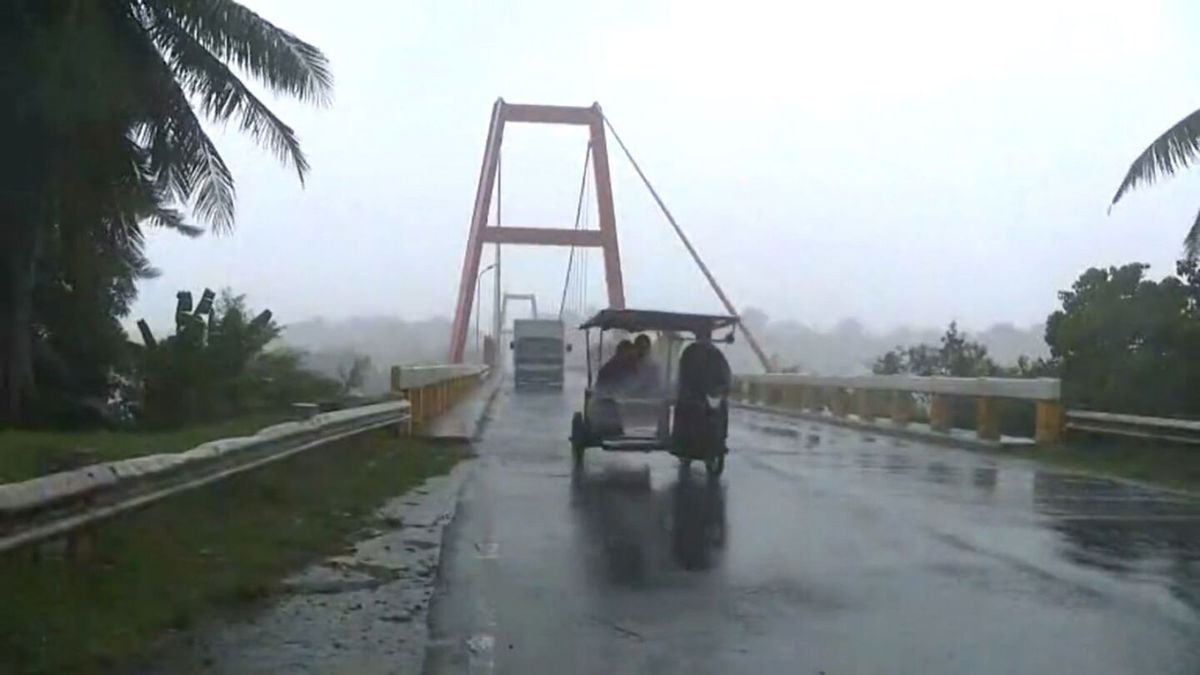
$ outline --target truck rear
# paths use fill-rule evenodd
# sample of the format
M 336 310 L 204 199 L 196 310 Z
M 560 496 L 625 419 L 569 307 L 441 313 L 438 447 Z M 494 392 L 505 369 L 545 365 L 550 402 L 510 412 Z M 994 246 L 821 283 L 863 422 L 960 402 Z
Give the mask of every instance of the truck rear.
M 565 348 L 564 339 L 564 326 L 561 321 L 536 319 L 519 319 L 513 321 L 513 365 L 514 383 L 517 388 L 531 388 L 535 387 L 561 389 L 563 385 L 564 357 Z

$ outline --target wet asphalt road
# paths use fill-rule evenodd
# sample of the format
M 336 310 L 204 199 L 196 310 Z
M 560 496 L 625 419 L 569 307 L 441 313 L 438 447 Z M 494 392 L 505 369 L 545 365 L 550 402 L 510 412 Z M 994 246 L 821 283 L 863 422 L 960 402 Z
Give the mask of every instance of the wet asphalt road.
M 709 487 L 700 468 L 682 476 L 670 455 L 588 452 L 582 471 L 573 472 L 565 434 L 578 394 L 518 394 L 505 387 L 481 442 L 474 476 L 465 483 L 455 520 L 447 529 L 439 585 L 431 610 L 426 672 L 577 673 L 1188 673 L 1200 673 L 1200 501 L 1106 480 L 1059 473 L 1029 462 L 910 442 L 748 412 L 734 412 L 727 470 L 719 486 Z

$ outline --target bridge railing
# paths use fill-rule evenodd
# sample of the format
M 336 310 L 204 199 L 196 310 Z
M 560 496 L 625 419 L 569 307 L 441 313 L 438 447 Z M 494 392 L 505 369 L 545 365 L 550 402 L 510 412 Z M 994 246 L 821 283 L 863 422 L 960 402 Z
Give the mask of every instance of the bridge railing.
M 410 432 L 425 422 L 442 414 L 473 390 L 478 384 L 489 376 L 491 371 L 487 366 L 457 364 L 453 365 L 396 366 L 391 369 L 391 397 L 408 401 L 410 406 L 409 427 Z
M 974 401 L 976 433 L 979 438 L 991 441 L 1000 440 L 1000 403 L 1005 400 L 1026 401 L 1035 408 L 1034 438 L 1037 443 L 1052 443 L 1061 439 L 1064 423 L 1060 380 L 1053 378 L 988 378 L 928 377 L 900 375 L 882 375 L 839 377 L 787 374 L 735 375 L 735 398 L 749 403 L 818 412 L 828 409 L 836 419 L 855 415 L 860 422 L 873 422 L 880 417 L 889 417 L 897 426 L 908 426 L 917 410 L 916 395 L 929 396 L 928 414 L 930 430 L 949 433 L 952 422 L 953 402 L 957 399 L 968 399 Z

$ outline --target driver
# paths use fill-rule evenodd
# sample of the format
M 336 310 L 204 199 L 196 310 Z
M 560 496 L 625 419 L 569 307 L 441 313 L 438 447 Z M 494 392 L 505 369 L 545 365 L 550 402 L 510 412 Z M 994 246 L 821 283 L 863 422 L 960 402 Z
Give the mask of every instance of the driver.
M 729 365 L 721 351 L 713 344 L 710 331 L 697 331 L 695 341 L 684 350 L 680 357 L 677 399 L 676 403 L 673 432 L 676 442 L 685 447 L 699 448 L 715 442 L 723 445 L 727 432 L 727 403 L 725 399 L 730 389 L 732 378 Z M 715 410 L 709 402 L 712 397 L 721 401 Z

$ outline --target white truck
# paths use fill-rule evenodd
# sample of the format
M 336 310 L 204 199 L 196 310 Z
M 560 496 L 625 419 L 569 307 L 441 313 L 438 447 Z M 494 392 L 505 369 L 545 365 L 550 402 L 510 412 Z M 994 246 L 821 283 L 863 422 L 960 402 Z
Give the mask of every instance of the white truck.
M 564 342 L 564 323 L 557 320 L 529 319 L 518 319 L 513 321 L 512 343 L 514 384 L 516 388 L 539 387 L 561 389 L 563 385 L 564 355 L 570 348 Z

